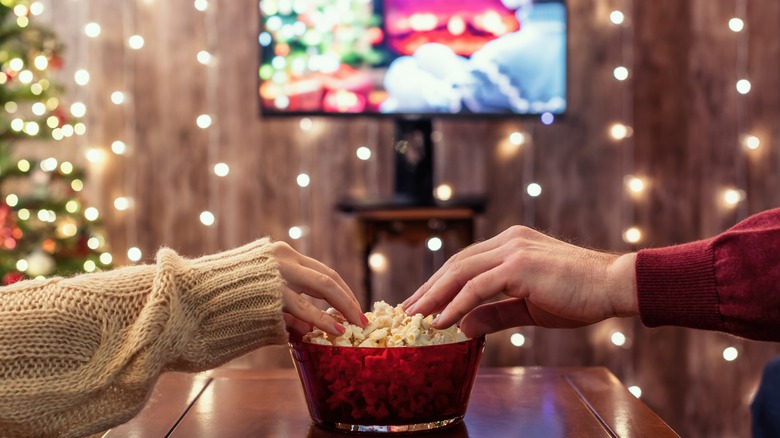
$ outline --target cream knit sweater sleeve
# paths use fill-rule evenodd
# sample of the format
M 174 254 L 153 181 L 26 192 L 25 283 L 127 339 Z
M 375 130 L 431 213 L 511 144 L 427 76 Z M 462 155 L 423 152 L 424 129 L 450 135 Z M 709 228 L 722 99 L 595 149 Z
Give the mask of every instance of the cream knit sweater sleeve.
M 165 248 L 158 252 L 155 265 L 143 265 L 74 277 L 22 282 L 0 289 L 0 436 L 53 436 L 62 437 L 81 436 L 101 431 L 132 418 L 142 407 L 158 375 L 165 370 L 199 371 L 209 369 L 263 345 L 285 343 L 287 336 L 281 310 L 281 278 L 267 238 L 239 248 L 210 256 L 188 260 Z

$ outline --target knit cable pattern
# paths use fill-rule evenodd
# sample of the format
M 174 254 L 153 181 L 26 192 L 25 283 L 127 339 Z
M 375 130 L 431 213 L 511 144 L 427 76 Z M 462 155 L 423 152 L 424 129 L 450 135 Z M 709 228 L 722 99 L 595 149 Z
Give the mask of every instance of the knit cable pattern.
M 287 338 L 281 311 L 281 277 L 268 239 L 261 239 L 237 249 L 195 259 L 185 259 L 166 247 L 158 252 L 155 265 L 142 265 L 73 277 L 25 281 L 0 289 L 0 437 L 78 437 L 102 431 L 130 419 L 141 409 L 161 371 L 170 370 L 197 372 L 215 367 L 263 345 L 285 343 Z

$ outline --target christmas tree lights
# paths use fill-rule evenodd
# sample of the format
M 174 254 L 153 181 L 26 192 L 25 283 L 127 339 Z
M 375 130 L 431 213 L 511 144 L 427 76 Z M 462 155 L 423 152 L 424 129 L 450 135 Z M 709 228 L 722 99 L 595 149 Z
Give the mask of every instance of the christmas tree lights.
M 84 172 L 67 161 L 60 163 L 53 157 L 41 159 L 18 159 L 16 150 L 22 141 L 58 140 L 86 134 L 86 126 L 77 119 L 86 116 L 87 106 L 80 102 L 73 102 L 69 108 L 59 99 L 64 87 L 50 78 L 51 74 L 63 66 L 62 45 L 52 31 L 35 23 L 33 17 L 43 12 L 43 5 L 38 2 L 0 0 L 0 110 L 3 114 L 0 118 L 0 276 L 5 285 L 27 278 L 39 278 L 51 275 L 69 275 L 80 272 L 89 272 L 110 267 L 112 259 L 106 251 L 105 240 L 98 229 L 99 212 L 92 207 L 85 207 L 76 195 L 83 187 Z M 81 73 L 82 83 L 87 81 Z

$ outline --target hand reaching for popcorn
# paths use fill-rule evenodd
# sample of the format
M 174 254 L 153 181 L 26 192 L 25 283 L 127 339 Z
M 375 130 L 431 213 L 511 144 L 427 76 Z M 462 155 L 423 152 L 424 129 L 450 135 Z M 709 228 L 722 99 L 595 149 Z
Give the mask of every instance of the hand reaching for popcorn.
M 560 241 L 526 227 L 514 226 L 489 240 L 472 245 L 451 258 L 402 305 L 407 313 L 442 314 L 432 322 L 435 327 L 446 327 L 462 319 L 460 328 L 469 338 L 521 325 L 536 325 L 545 327 L 564 328 L 583 326 L 614 316 L 629 316 L 638 314 L 635 292 L 635 254 L 615 255 L 583 248 Z M 482 304 L 502 293 L 508 295 L 510 299 Z
M 345 333 L 345 328 L 332 316 L 320 310 L 302 296 L 304 294 L 325 300 L 342 314 L 352 324 L 364 327 L 368 322 L 354 294 L 341 277 L 332 269 L 318 261 L 300 254 L 285 242 L 273 242 L 273 251 L 278 262 L 281 275 L 285 282 L 282 288 L 283 300 L 283 315 L 288 331 L 299 336 L 310 331 L 312 326 L 337 336 Z

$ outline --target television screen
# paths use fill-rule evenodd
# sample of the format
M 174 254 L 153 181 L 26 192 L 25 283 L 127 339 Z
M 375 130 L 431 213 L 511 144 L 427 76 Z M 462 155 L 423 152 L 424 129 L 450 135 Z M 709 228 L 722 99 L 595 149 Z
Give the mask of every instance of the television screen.
M 263 115 L 373 114 L 378 115 L 536 115 L 545 113 L 562 114 L 566 108 L 566 0 L 260 0 L 261 31 L 259 38 L 261 58 L 259 72 L 259 96 Z

